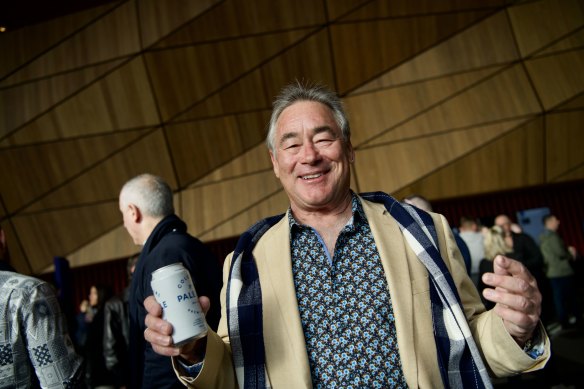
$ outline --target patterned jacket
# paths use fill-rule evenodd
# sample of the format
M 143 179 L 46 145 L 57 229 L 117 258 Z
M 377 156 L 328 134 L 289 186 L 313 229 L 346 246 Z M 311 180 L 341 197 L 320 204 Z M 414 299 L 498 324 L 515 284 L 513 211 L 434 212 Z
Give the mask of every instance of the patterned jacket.
M 82 359 L 75 353 L 73 344 L 67 332 L 65 321 L 53 288 L 48 284 L 35 278 L 8 271 L 0 271 L 0 388 L 30 388 L 37 379 L 42 388 L 76 388 L 82 381 Z

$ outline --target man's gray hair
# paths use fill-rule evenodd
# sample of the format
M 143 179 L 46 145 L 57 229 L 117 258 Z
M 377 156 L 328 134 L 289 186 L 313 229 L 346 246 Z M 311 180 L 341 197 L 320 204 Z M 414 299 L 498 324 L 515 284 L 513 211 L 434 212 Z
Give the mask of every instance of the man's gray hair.
M 273 108 L 270 120 L 266 142 L 268 148 L 275 156 L 276 152 L 275 140 L 277 123 L 279 117 L 284 110 L 295 102 L 302 101 L 312 101 L 322 103 L 331 109 L 334 118 L 342 133 L 342 138 L 345 143 L 350 142 L 350 126 L 340 98 L 334 92 L 322 85 L 317 84 L 309 85 L 303 85 L 301 82 L 297 81 L 284 87 L 276 98 L 273 104 Z
M 162 218 L 174 213 L 173 200 L 173 194 L 169 185 L 160 177 L 150 174 L 141 174 L 131 179 L 124 184 L 120 193 L 120 199 L 123 205 L 132 204 L 136 205 L 144 215 L 156 218 Z

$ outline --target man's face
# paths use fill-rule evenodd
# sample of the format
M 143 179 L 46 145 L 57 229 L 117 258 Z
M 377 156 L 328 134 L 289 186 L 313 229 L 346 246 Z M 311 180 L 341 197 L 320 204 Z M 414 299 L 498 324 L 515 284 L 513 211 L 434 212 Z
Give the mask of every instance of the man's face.
M 507 234 L 511 232 L 511 221 L 508 217 L 504 215 L 499 215 L 495 220 L 495 225 L 501 227 L 505 234 Z
M 553 216 L 551 216 L 546 222 L 546 228 L 547 228 L 553 231 L 557 231 L 559 227 L 560 223 L 559 219 L 557 217 Z
M 341 130 L 334 119 L 332 112 L 328 107 L 320 103 L 311 101 L 299 101 L 286 108 L 279 117 L 276 128 L 275 143 L 276 156 L 270 153 L 275 174 L 280 180 L 290 200 L 293 210 L 313 211 L 331 209 L 339 205 L 346 198 L 350 184 L 350 164 L 354 156 L 351 144 L 343 142 Z

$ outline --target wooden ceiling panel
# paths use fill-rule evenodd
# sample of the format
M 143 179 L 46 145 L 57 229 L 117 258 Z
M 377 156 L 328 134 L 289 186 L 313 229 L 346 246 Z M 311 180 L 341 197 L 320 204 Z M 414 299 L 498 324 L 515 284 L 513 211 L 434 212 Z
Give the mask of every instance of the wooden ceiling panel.
M 565 103 L 557 107 L 556 110 L 566 110 L 579 109 L 584 108 L 584 93 L 583 93 L 578 96 L 577 96 Z
M 188 185 L 228 162 L 263 141 L 265 134 L 265 114 L 261 112 L 240 115 L 228 116 L 212 119 L 167 126 L 167 136 L 171 153 L 173 157 L 179 181 L 182 186 Z
M 334 25 L 330 28 L 339 93 L 345 94 L 355 89 L 386 72 L 401 63 L 438 44 L 455 33 L 471 25 L 487 15 L 486 11 L 452 13 L 386 20 L 375 20 L 366 22 L 341 24 Z
M 213 6 L 220 2 L 220 0 L 200 0 L 196 1 L 188 0 L 175 0 L 171 2 L 161 2 L 158 0 L 142 0 L 137 3 L 138 12 L 140 21 L 140 29 L 142 45 L 145 48 L 149 47 L 164 37 L 181 27 L 186 23 L 199 16 Z
M 561 175 L 551 180 L 548 181 L 552 183 L 555 182 L 567 182 L 580 180 L 584 180 L 584 166 L 578 166 L 580 167 L 575 167 Z
M 411 123 L 405 123 L 398 128 L 379 136 L 363 144 L 370 145 L 391 142 L 401 138 L 413 136 L 412 131 L 418 134 L 444 131 L 492 123 L 517 118 L 526 118 L 542 112 L 533 93 L 528 80 L 521 66 L 516 65 L 476 84 L 472 87 L 444 101 L 429 108 L 426 112 L 409 117 Z M 407 99 L 409 104 L 416 99 Z
M 171 35 L 157 44 L 157 48 L 180 46 L 206 42 L 223 40 L 248 36 L 260 36 L 267 33 L 298 29 L 314 26 L 322 26 L 326 20 L 322 1 L 304 0 L 289 1 L 285 0 L 255 0 L 252 7 L 248 0 L 229 0 L 220 2 L 217 6 L 213 7 L 186 26 Z
M 11 266 L 18 272 L 24 274 L 31 274 L 33 271 L 23 250 L 19 235 L 14 229 L 12 222 L 9 218 L 9 220 L 3 220 L 0 224 L 6 235 L 6 244 L 7 244 L 9 253 Z
M 360 95 L 355 95 L 345 98 L 345 105 L 353 128 L 352 139 L 354 147 L 359 147 L 370 142 L 377 142 L 376 138 L 383 137 L 383 142 L 387 142 L 392 136 L 393 128 L 414 119 L 425 111 L 430 110 L 439 104 L 447 104 L 449 99 L 453 99 L 466 88 L 476 84 L 493 73 L 495 69 L 485 69 L 463 74 L 420 82 Z M 416 133 L 409 133 L 405 136 L 420 135 L 415 129 Z M 443 130 L 443 126 L 433 129 L 437 131 Z M 383 135 L 386 131 L 389 135 Z
M 496 10 L 511 2 L 510 0 L 476 0 L 470 2 L 466 0 L 448 0 L 444 1 L 426 0 L 418 0 L 414 1 L 408 0 L 394 0 L 390 1 L 382 0 L 377 0 L 368 2 L 342 18 L 343 21 L 349 21 L 368 20 L 380 18 L 397 17 L 434 14 L 454 13 L 462 11 L 483 10 Z
M 174 190 L 178 187 L 175 179 L 170 155 L 162 132 L 158 130 L 143 138 L 98 164 L 84 171 L 83 175 L 77 176 L 63 185 L 56 187 L 50 194 L 39 200 L 32 206 L 24 211 L 27 212 L 40 209 L 49 209 L 68 206 L 80 206 L 97 202 L 108 201 L 117 197 L 122 186 L 127 180 L 139 174 L 150 173 L 163 177 Z
M 118 130 L 152 126 L 159 123 L 156 106 L 149 85 L 143 61 L 138 57 L 112 72 L 98 82 L 94 83 L 11 135 L 7 142 L 14 144 L 22 144 L 98 134 Z
M 583 128 L 584 118 L 584 110 L 581 111 L 558 113 L 546 115 L 546 176 L 549 181 L 558 181 L 558 178 L 570 173 L 574 169 L 584 166 L 584 154 L 582 151 L 584 147 L 584 132 Z
M 517 122 L 513 121 L 507 123 L 475 128 L 397 142 L 378 147 L 357 150 L 355 166 L 355 174 L 362 191 L 382 190 L 388 192 L 393 192 L 415 181 L 419 178 L 427 175 L 459 158 L 479 148 L 513 129 Z M 388 175 L 380 175 L 379 172 L 388 172 Z M 421 159 L 415 156 L 424 156 Z
M 398 199 L 415 193 L 420 194 L 430 199 L 449 198 L 511 189 L 542 184 L 545 182 L 544 163 L 544 139 L 543 124 L 541 119 L 537 119 L 466 155 L 426 175 L 420 175 L 414 182 L 395 187 L 389 191 Z M 396 170 L 402 170 L 400 165 L 394 165 Z
M 129 257 L 140 252 L 141 247 L 135 245 L 122 224 L 96 238 L 82 247 L 68 254 L 67 257 L 71 267 L 75 267 L 102 262 L 111 260 L 115 258 Z M 117 209 L 118 203 L 113 201 L 110 206 Z M 122 215 L 118 212 L 118 220 L 121 221 Z
M 584 29 L 581 29 L 560 40 L 558 43 L 554 44 L 546 49 L 538 52 L 535 56 L 546 56 L 546 55 L 565 51 L 584 47 Z
M 9 86 L 0 89 L 0 133 L 0 138 L 6 138 L 13 130 L 53 107 L 63 100 L 71 96 L 98 78 L 120 65 L 121 59 L 109 62 L 60 75 L 27 83 Z M 9 142 L 1 142 L 5 144 Z
M 272 171 L 272 165 L 267 147 L 264 142 L 250 149 L 239 156 L 234 158 L 222 166 L 215 169 L 205 176 L 194 183 L 191 187 L 210 184 L 241 177 L 251 174 L 262 173 L 268 171 Z
M 140 136 L 140 132 L 129 132 L 106 136 L 81 139 L 23 147 L 0 150 L 0 165 L 4 167 L 0 171 L 0 183 L 10 183 L 10 190 L 2 190 L 3 202 L 11 213 L 21 208 L 34 203 L 38 199 L 44 196 L 93 165 L 102 161 L 110 156 L 116 151 Z
M 549 56 L 536 58 L 526 61 L 526 67 L 541 100 L 546 110 L 551 109 L 584 92 L 584 49 Z
M 87 26 L 68 37 L 50 50 L 37 57 L 19 70 L 10 77 L 11 82 L 25 81 L 55 74 L 122 57 L 137 53 L 140 49 L 134 1 L 127 1 Z
M 189 231 L 193 232 L 196 236 L 203 235 L 223 224 L 231 224 L 233 219 L 260 203 L 282 189 L 272 170 L 240 178 L 185 190 L 181 192 L 181 216 L 189 224 Z M 247 215 L 243 218 L 248 221 L 244 227 L 248 227 L 258 220 L 271 215 L 267 213 L 262 215 Z M 235 225 L 228 228 L 232 228 L 230 236 L 237 235 L 244 231 L 240 229 L 235 230 Z M 278 211 L 284 212 L 285 208 Z
M 150 52 L 145 55 L 157 99 L 163 118 L 167 120 L 189 109 L 210 95 L 220 90 L 289 46 L 304 38 L 311 30 L 300 30 L 247 38 L 237 39 L 209 44 Z
M 281 53 L 261 68 L 262 78 L 264 81 L 266 95 L 270 97 L 270 101 L 278 94 L 284 86 L 296 80 L 316 82 L 323 84 L 335 89 L 335 76 L 333 71 L 334 67 L 330 53 L 330 44 L 327 31 L 323 30 L 310 36 L 305 40 Z
M 516 5 L 508 8 L 509 16 L 516 36 L 516 40 L 521 54 L 526 57 L 542 49 L 569 34 L 584 25 L 584 10 L 580 0 L 540 0 Z
M 354 12 L 364 5 L 372 1 L 370 0 L 326 0 L 326 8 L 329 20 L 333 21 L 347 14 Z
M 64 256 L 91 241 L 97 236 L 101 235 L 103 231 L 114 227 L 120 224 L 120 215 L 117 201 L 108 203 L 89 206 L 79 206 L 69 209 L 14 217 L 12 221 L 18 234 L 27 259 L 34 273 L 38 273 L 44 269 L 53 262 L 53 256 Z M 51 257 L 47 258 L 47 253 L 51 253 Z
M 178 122 L 188 120 L 193 120 L 252 111 L 270 109 L 271 105 L 271 96 L 266 96 L 263 78 L 259 69 L 247 74 L 209 96 L 195 105 L 185 113 L 175 118 L 172 122 Z
M 205 231 L 201 231 L 198 235 L 202 240 L 207 241 L 215 240 L 230 237 L 237 236 L 248 229 L 259 220 L 271 216 L 285 213 L 289 205 L 289 201 L 287 196 L 283 190 L 280 188 L 271 193 L 265 193 L 263 197 L 254 199 L 257 200 L 244 209 L 219 223 L 215 224 L 212 229 Z
M 59 44 L 61 40 L 65 39 L 75 33 L 76 31 L 95 20 L 117 6 L 117 4 L 107 4 L 107 5 L 96 7 L 85 11 L 67 15 L 60 18 L 14 30 L 0 34 L 0 52 L 5 53 L 10 53 L 10 55 L 3 55 L 0 64 L 0 80 L 4 79 L 18 69 L 24 66 L 30 61 Z
M 356 93 L 428 79 L 486 67 L 490 67 L 518 60 L 519 56 L 513 41 L 512 31 L 505 13 L 499 12 L 462 32 L 407 61 L 374 80 L 355 90 Z

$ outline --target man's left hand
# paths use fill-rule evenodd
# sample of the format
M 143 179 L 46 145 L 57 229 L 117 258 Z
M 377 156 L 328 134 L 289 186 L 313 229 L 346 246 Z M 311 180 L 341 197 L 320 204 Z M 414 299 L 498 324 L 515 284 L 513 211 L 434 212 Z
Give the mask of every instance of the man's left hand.
M 486 299 L 495 303 L 494 312 L 503 319 L 504 326 L 522 348 L 526 341 L 531 338 L 540 318 L 542 297 L 537 286 L 536 280 L 526 268 L 519 262 L 499 254 L 493 261 L 494 273 L 484 273 L 482 278 L 483 282 L 493 288 L 487 288 L 483 291 L 483 295 Z

